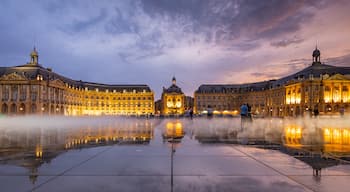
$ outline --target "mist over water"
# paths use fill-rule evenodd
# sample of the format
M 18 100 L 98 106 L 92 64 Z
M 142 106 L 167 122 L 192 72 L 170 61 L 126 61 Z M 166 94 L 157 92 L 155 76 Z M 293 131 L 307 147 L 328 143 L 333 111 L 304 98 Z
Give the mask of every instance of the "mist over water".
M 76 127 L 82 127 L 86 126 L 91 127 L 99 127 L 115 125 L 116 126 L 121 125 L 126 122 L 135 123 L 142 121 L 148 121 L 157 120 L 166 122 L 170 121 L 175 122 L 180 122 L 183 126 L 183 128 L 197 131 L 201 131 L 209 133 L 215 131 L 226 130 L 235 131 L 248 136 L 253 136 L 264 130 L 265 132 L 278 132 L 286 126 L 299 126 L 306 130 L 312 130 L 316 128 L 321 128 L 325 127 L 332 128 L 350 128 L 350 116 L 336 116 L 311 118 L 307 117 L 277 119 L 279 118 L 259 118 L 255 119 L 251 122 L 244 123 L 242 128 L 241 118 L 195 118 L 192 120 L 187 118 L 171 119 L 151 119 L 132 117 L 110 116 L 99 116 L 95 117 L 89 116 L 76 117 L 58 116 L 15 116 L 11 117 L 0 117 L 0 129 L 29 129 L 43 128 L 47 129 L 56 128 L 68 128 L 73 129 Z
M 281 140 L 281 135 L 291 132 L 295 134 L 295 129 L 304 135 L 304 140 L 308 139 L 305 135 L 315 134 L 320 129 L 330 128 L 335 129 L 350 130 L 350 120 L 349 116 L 343 116 L 323 117 L 311 118 L 307 117 L 278 119 L 276 118 L 257 118 L 250 122 L 246 122 L 242 126 L 241 119 L 237 117 L 233 118 L 205 118 L 205 117 L 190 119 L 186 118 L 172 119 L 163 119 L 151 118 L 151 119 L 132 117 L 101 116 L 95 117 L 88 116 L 78 117 L 54 116 L 14 116 L 12 117 L 4 117 L 0 118 L 0 131 L 14 131 L 18 132 L 25 131 L 48 130 L 65 130 L 73 132 L 88 128 L 93 130 L 102 128 L 130 130 L 145 125 L 145 123 L 152 123 L 151 129 L 158 128 L 165 131 L 168 122 L 180 123 L 184 132 L 192 138 L 202 138 L 219 140 L 248 138 L 265 140 L 273 142 L 277 142 Z

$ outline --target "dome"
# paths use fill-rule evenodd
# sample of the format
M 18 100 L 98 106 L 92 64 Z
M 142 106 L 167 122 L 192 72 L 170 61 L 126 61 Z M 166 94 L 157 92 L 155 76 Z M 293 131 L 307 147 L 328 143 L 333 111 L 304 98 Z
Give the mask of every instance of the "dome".
M 167 89 L 163 90 L 164 92 L 169 93 L 181 93 L 182 94 L 183 93 L 181 89 L 181 88 L 176 85 L 172 84 L 174 85 L 172 85 Z

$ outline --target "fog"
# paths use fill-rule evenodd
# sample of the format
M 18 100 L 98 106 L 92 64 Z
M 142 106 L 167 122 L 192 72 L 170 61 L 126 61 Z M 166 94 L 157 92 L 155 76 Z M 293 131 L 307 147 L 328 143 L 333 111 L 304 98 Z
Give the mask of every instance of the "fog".
M 350 120 L 349 116 L 335 116 L 312 118 L 305 117 L 297 118 L 286 118 L 282 119 L 274 118 L 259 118 L 255 119 L 251 122 L 247 122 L 242 125 L 240 118 L 225 118 L 219 117 L 209 118 L 203 117 L 191 119 L 187 118 L 174 118 L 164 119 L 150 118 L 152 119 L 133 117 L 99 116 L 95 117 L 89 116 L 76 117 L 58 116 L 13 116 L 11 117 L 4 117 L 0 118 L 0 130 L 14 130 L 19 131 L 22 129 L 28 130 L 43 129 L 47 130 L 52 129 L 73 129 L 87 127 L 91 128 L 112 127 L 122 127 L 126 125 L 129 127 L 137 126 L 138 123 L 146 121 L 159 121 L 155 127 L 166 128 L 166 122 L 177 122 L 181 124 L 186 134 L 200 136 L 230 136 L 239 138 L 243 137 L 256 138 L 268 137 L 276 135 L 280 135 L 284 128 L 289 127 L 302 127 L 303 133 L 314 132 L 319 128 L 331 128 L 350 129 Z

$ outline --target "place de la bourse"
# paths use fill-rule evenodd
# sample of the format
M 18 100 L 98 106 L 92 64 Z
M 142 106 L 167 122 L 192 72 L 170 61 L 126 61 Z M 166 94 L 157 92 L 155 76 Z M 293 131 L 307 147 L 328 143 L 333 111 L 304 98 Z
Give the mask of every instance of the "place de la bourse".
M 122 84 L 113 85 L 72 80 L 54 72 L 50 68 L 46 68 L 39 64 L 39 55 L 35 48 L 30 55 L 30 62 L 23 65 L 11 67 L 0 67 L 0 97 L 1 115 L 25 115 L 29 114 L 52 115 L 149 115 L 157 114 L 164 115 L 181 115 L 192 109 L 195 114 L 206 114 L 210 110 L 215 115 L 238 115 L 240 106 L 245 103 L 250 104 L 253 115 L 264 117 L 302 116 L 308 114 L 317 109 L 321 115 L 326 114 L 338 114 L 340 110 L 349 111 L 350 107 L 350 67 L 342 67 L 325 64 L 321 62 L 321 52 L 316 48 L 312 54 L 312 61 L 308 67 L 291 75 L 278 79 L 246 84 L 201 84 L 194 93 L 194 98 L 185 95 L 177 85 L 175 77 L 173 77 L 171 86 L 163 89 L 162 98 L 154 103 L 154 93 L 148 85 Z

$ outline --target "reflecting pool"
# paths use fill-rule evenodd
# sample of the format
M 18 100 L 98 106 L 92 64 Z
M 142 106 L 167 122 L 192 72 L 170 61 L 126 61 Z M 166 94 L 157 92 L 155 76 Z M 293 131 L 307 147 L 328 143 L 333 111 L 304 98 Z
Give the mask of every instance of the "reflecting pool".
M 283 191 L 346 191 L 350 185 L 350 123 L 347 118 L 299 119 L 256 119 L 251 123 L 241 123 L 240 118 L 194 118 L 193 120 L 184 118 L 160 119 L 105 117 L 28 117 L 10 117 L 0 119 L 0 177 L 1 191 Z

